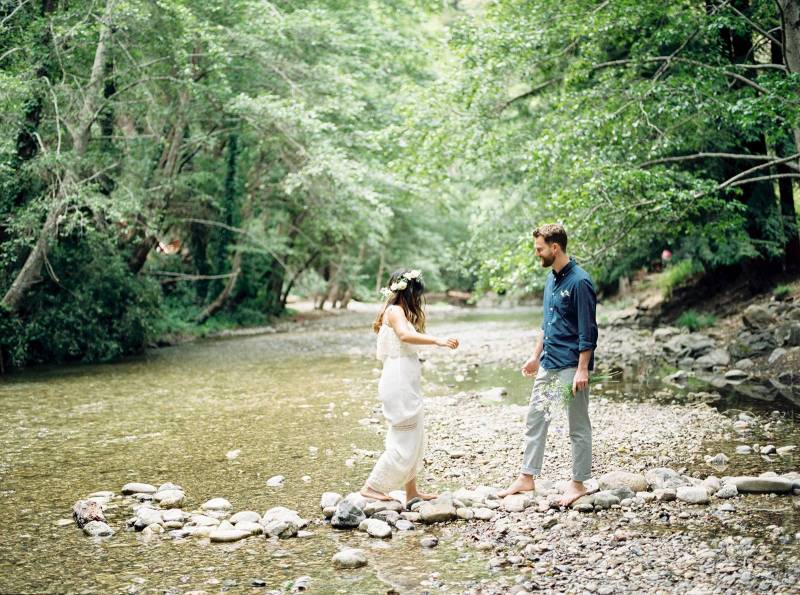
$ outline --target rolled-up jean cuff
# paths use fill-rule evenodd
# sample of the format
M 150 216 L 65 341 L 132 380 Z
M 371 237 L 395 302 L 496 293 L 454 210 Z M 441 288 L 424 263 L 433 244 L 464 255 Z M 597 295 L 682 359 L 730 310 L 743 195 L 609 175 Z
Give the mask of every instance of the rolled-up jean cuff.
M 590 478 L 591 480 L 591 475 L 588 475 L 584 476 L 579 477 L 581 478 L 576 477 L 572 477 L 573 481 L 580 482 L 584 482 L 589 480 Z
M 533 476 L 538 477 L 541 471 L 542 470 L 533 470 L 525 468 L 522 468 L 521 471 L 522 474 L 532 475 Z

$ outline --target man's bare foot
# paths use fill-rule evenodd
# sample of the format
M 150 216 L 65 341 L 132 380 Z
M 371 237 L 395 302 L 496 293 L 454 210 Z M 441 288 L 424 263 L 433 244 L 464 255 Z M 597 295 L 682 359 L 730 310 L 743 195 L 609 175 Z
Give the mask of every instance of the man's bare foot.
M 394 499 L 389 496 L 377 491 L 367 486 L 363 486 L 359 492 L 363 497 L 368 498 L 384 501 L 390 501 Z
M 497 495 L 500 498 L 510 495 L 526 491 L 531 491 L 535 489 L 534 478 L 530 475 L 524 474 L 520 474 L 518 478 L 507 488 L 498 492 Z
M 560 505 L 565 507 L 570 505 L 582 496 L 586 494 L 587 492 L 582 482 L 571 480 L 563 496 L 559 501 Z
M 406 495 L 406 502 L 409 502 L 415 498 L 418 498 L 422 500 L 426 501 L 433 500 L 439 496 L 436 494 L 430 494 L 426 493 L 416 492 L 411 493 L 407 492 Z

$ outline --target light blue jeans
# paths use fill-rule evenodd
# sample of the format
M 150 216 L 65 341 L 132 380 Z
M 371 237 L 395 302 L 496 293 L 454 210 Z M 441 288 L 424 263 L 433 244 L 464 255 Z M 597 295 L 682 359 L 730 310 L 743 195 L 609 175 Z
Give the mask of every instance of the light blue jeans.
M 572 454 L 572 479 L 576 481 L 585 481 L 591 478 L 592 444 L 592 431 L 588 411 L 589 388 L 576 392 L 570 401 L 567 413 Z M 534 407 L 534 401 L 532 397 L 526 423 L 525 440 L 522 473 L 539 477 L 542 467 L 549 420 L 543 411 Z M 563 384 L 571 387 L 577 368 L 568 368 L 557 370 L 547 370 L 541 367 L 534 382 L 533 395 L 541 385 L 552 383 L 557 376 Z

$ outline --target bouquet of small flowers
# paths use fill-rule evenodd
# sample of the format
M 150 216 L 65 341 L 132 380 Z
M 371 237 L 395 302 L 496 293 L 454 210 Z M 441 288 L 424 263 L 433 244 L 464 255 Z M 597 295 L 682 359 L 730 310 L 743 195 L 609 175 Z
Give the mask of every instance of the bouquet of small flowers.
M 557 376 L 551 380 L 534 386 L 531 399 L 531 403 L 534 409 L 542 411 L 546 421 L 550 421 L 558 412 L 567 410 L 573 398 L 572 384 L 565 383 Z M 620 372 L 613 372 L 604 374 L 591 374 L 589 380 L 590 385 L 594 383 L 603 382 L 613 382 L 618 380 Z

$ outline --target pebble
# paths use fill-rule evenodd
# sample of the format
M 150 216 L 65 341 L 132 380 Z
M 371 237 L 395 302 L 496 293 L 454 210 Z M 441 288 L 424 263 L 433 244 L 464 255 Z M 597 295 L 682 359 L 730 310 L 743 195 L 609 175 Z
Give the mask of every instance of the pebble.
M 362 567 L 367 564 L 367 559 L 363 551 L 359 549 L 349 548 L 336 553 L 332 558 L 333 565 L 337 568 L 342 569 L 352 569 Z
M 232 509 L 232 505 L 229 501 L 222 497 L 218 497 L 209 500 L 202 504 L 201 509 L 206 510 L 213 511 L 228 510 Z
M 147 494 L 153 494 L 157 491 L 156 487 L 150 484 L 134 482 L 128 483 L 123 486 L 121 492 L 124 495 L 130 495 L 138 493 Z
M 420 540 L 420 545 L 424 548 L 433 548 L 437 546 L 439 542 L 438 538 L 434 536 L 428 536 L 430 537 L 425 537 Z
M 692 504 L 707 504 L 709 501 L 708 491 L 704 487 L 694 486 L 684 486 L 677 488 L 676 495 L 678 500 Z
M 266 483 L 267 487 L 279 487 L 283 485 L 285 478 L 283 475 L 277 475 L 268 479 Z

